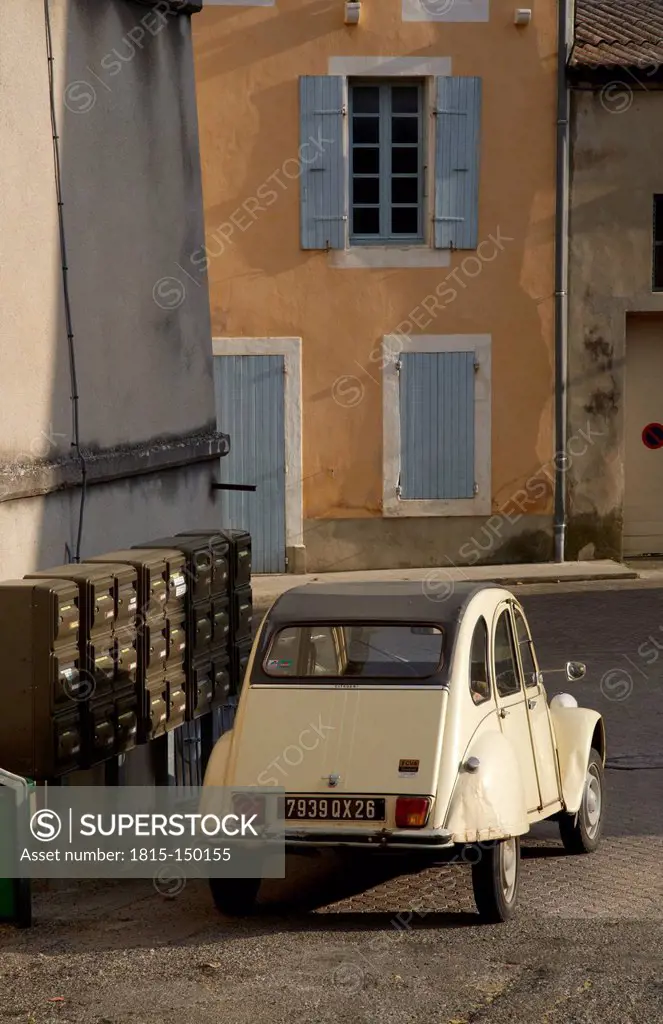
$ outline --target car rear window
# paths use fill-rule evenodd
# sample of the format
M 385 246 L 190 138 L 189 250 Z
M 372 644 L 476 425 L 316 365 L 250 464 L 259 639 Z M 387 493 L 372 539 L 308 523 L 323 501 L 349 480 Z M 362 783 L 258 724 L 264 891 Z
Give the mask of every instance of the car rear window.
M 276 679 L 362 679 L 366 680 L 393 679 L 408 681 L 427 678 L 436 674 L 443 662 L 444 632 L 440 627 L 425 625 L 317 623 L 283 627 L 277 632 L 272 640 L 263 663 L 263 670 L 267 676 Z

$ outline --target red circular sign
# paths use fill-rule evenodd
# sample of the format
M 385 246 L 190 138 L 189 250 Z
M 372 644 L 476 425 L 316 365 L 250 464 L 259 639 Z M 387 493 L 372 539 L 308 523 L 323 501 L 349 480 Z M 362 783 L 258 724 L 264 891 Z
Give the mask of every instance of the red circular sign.
M 648 424 L 643 430 L 642 435 L 643 444 L 649 449 L 654 450 L 663 448 L 663 424 L 656 422 Z

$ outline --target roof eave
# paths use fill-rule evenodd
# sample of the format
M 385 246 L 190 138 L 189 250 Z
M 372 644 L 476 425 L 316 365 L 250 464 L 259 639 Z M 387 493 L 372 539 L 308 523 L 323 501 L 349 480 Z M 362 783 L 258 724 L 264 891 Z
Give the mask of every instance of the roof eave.
M 660 85 L 663 81 L 663 65 L 649 65 L 647 69 L 643 68 L 641 64 L 635 63 L 630 65 L 622 64 L 585 64 L 577 60 L 567 66 L 567 74 L 571 85 L 583 83 L 600 87 L 613 83 L 621 83 L 628 84 L 633 91 L 646 91 L 653 85 Z

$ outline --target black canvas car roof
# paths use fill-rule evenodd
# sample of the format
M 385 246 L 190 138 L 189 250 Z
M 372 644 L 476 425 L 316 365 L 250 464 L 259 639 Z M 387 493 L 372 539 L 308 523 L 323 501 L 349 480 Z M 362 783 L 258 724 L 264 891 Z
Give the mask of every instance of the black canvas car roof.
M 428 625 L 442 627 L 444 635 L 444 659 L 438 674 L 426 681 L 431 684 L 445 680 L 448 671 L 459 627 L 466 606 L 476 594 L 500 586 L 490 582 L 478 584 L 465 582 L 454 583 L 452 592 L 446 593 L 450 582 L 442 578 L 436 582 L 431 575 L 430 581 L 412 581 L 392 580 L 360 583 L 316 582 L 292 588 L 277 599 L 267 617 L 251 675 L 251 684 L 292 684 L 289 678 L 277 680 L 264 674 L 263 663 L 275 634 L 284 627 L 304 623 L 369 623 L 373 622 Z
M 499 586 L 494 583 L 450 582 L 441 575 L 438 581 L 431 573 L 431 579 L 415 581 L 393 580 L 369 582 L 314 582 L 287 590 L 272 606 L 269 617 L 273 626 L 303 622 L 352 622 L 385 621 L 436 624 L 447 626 L 457 622 L 466 603 L 479 592 Z

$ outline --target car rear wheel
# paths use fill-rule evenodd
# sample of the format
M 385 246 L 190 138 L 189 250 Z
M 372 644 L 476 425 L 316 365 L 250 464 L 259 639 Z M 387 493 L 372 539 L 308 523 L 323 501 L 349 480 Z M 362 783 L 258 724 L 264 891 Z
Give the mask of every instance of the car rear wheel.
M 253 912 L 262 879 L 248 879 L 234 878 L 230 879 L 212 878 L 209 881 L 212 895 L 216 908 L 222 913 L 228 916 L 247 916 Z
M 594 852 L 599 845 L 602 829 L 605 804 L 604 777 L 602 758 L 598 751 L 592 748 L 588 763 L 580 809 L 576 814 L 563 814 L 559 820 L 560 835 L 566 851 L 571 854 L 582 854 Z
M 507 920 L 512 914 L 516 904 L 519 886 L 520 870 L 520 837 L 513 837 L 508 839 L 497 841 L 489 847 L 482 846 L 478 851 L 480 855 L 472 867 L 472 882 L 476 906 L 483 922 L 490 923 L 499 923 Z

